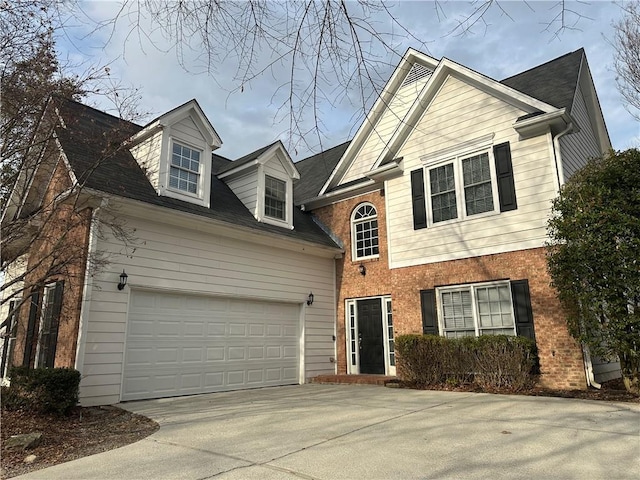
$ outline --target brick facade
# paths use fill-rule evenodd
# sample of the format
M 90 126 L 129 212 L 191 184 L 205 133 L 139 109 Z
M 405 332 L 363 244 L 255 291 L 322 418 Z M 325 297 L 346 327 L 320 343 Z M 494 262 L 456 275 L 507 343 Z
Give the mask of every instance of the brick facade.
M 28 298 L 32 291 L 42 291 L 43 285 L 63 279 L 64 284 L 55 355 L 54 367 L 74 367 L 81 309 L 92 210 L 88 208 L 79 208 L 72 198 L 69 202 L 57 202 L 58 196 L 72 185 L 66 167 L 61 160 L 55 169 L 43 199 L 43 208 L 39 216 L 44 220 L 44 224 L 30 247 L 25 278 L 24 296 L 26 300 L 20 308 L 12 364 L 22 366 L 31 304 Z M 31 360 L 33 366 L 36 349 L 34 344 Z M 41 321 L 41 311 L 37 318 Z M 37 343 L 37 333 L 33 341 Z
M 337 310 L 337 359 L 338 373 L 346 373 L 345 300 L 372 296 L 391 295 L 395 335 L 422 332 L 422 321 L 420 291 L 441 286 L 500 280 L 528 280 L 541 370 L 540 385 L 549 388 L 584 389 L 587 385 L 582 353 L 580 346 L 568 333 L 559 301 L 551 285 L 546 263 L 545 249 L 541 248 L 393 269 L 389 270 L 384 191 L 380 190 L 317 209 L 313 213 L 343 242 L 345 253 L 342 259 L 336 260 Z M 350 220 L 353 210 L 362 202 L 371 202 L 377 208 L 379 228 L 379 259 L 352 262 Z M 358 268 L 361 263 L 366 267 L 366 275 L 361 275 Z

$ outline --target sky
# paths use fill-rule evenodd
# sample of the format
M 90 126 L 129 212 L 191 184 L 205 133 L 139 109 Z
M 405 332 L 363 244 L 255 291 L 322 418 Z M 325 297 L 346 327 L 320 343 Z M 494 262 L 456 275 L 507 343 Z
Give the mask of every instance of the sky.
M 78 65 L 108 65 L 111 77 L 126 86 L 138 89 L 139 97 L 138 109 L 147 116 L 136 120 L 141 124 L 193 98 L 197 100 L 222 140 L 224 145 L 215 152 L 233 160 L 281 138 L 294 161 L 351 139 L 364 118 L 358 90 L 331 76 L 332 70 L 342 66 L 324 66 L 321 84 L 325 99 L 315 109 L 304 108 L 302 119 L 297 122 L 303 135 L 289 136 L 290 121 L 279 107 L 289 96 L 287 85 L 291 72 L 286 61 L 279 62 L 242 87 L 234 77 L 239 60 L 230 55 L 215 65 L 216 71 L 213 75 L 202 71 L 201 53 L 203 48 L 196 36 L 188 35 L 191 49 L 184 49 L 182 62 L 178 59 L 175 48 L 152 20 L 143 18 L 143 36 L 131 32 L 131 18 L 123 14 L 113 28 L 95 29 L 90 22 L 113 18 L 120 8 L 120 2 L 112 1 L 81 2 L 83 21 L 71 22 L 57 43 L 60 59 Z M 580 48 L 584 47 L 613 147 L 619 150 L 640 146 L 640 125 L 626 109 L 622 97 L 616 88 L 614 33 L 613 25 L 623 16 L 620 6 L 612 1 L 568 2 L 565 12 L 565 30 L 559 31 L 559 1 L 544 2 L 500 2 L 463 34 L 454 28 L 479 5 L 464 1 L 419 2 L 399 1 L 388 3 L 389 10 L 410 36 L 389 22 L 388 16 L 376 11 L 365 12 L 373 25 L 382 32 L 394 31 L 393 52 L 374 43 L 365 45 L 378 61 L 375 66 L 380 79 L 386 82 L 406 49 L 412 47 L 436 58 L 446 57 L 496 80 L 506 78 Z M 86 102 L 108 112 L 112 106 L 102 97 L 90 96 Z M 311 82 L 310 75 L 301 71 L 296 92 L 301 93 Z M 260 50 L 262 65 L 270 54 Z M 370 107 L 374 97 L 370 95 L 364 103 Z M 320 131 L 315 130 L 316 112 Z M 356 4 L 347 3 L 359 14 Z M 226 48 L 221 40 L 219 48 Z

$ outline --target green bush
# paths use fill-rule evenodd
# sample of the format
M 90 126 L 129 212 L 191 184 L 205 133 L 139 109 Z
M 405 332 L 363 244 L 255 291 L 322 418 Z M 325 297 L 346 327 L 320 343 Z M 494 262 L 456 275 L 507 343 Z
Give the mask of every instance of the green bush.
M 41 413 L 67 414 L 78 402 L 79 394 L 80 372 L 69 368 L 40 368 L 30 369 L 26 367 L 11 367 L 9 374 L 11 381 L 9 387 L 2 387 L 2 403 L 4 407 L 11 409 L 25 409 Z
M 468 337 L 453 339 L 430 335 L 401 335 L 396 338 L 397 374 L 401 380 L 420 387 L 440 385 L 453 386 L 472 384 L 484 389 L 508 389 L 512 391 L 520 391 L 533 385 L 537 371 L 537 354 L 535 343 L 528 338 L 500 335 L 494 336 Z

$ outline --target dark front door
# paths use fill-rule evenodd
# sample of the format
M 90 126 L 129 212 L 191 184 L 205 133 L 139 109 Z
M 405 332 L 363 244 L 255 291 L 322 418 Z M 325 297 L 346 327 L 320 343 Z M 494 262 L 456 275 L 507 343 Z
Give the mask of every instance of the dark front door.
M 357 310 L 359 341 L 360 373 L 367 374 L 384 374 L 385 370 L 383 337 L 381 299 L 370 299 L 357 301 Z

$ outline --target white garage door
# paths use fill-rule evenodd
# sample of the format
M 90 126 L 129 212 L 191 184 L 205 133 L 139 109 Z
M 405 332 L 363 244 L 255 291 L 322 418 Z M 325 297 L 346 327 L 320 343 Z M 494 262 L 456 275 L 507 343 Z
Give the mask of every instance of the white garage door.
M 299 383 L 299 306 L 291 304 L 141 291 L 132 291 L 127 333 L 122 395 L 123 400 L 154 398 Z

